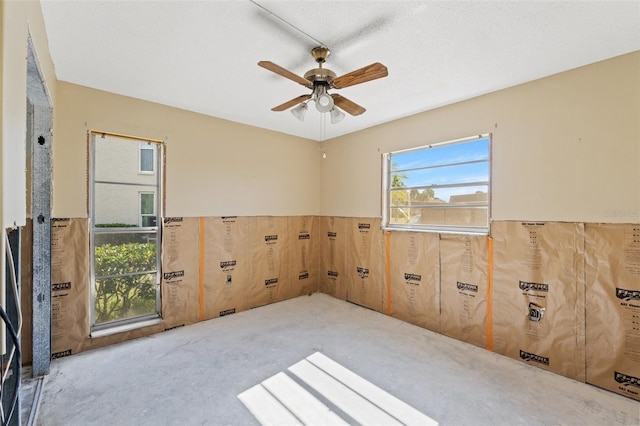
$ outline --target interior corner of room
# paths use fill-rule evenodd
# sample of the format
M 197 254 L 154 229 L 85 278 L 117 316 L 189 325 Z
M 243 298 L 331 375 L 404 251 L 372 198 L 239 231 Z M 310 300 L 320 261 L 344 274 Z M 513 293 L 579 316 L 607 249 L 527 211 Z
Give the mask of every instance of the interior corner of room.
M 521 5 L 472 4 L 397 2 L 199 2 L 180 8 L 177 2 L 4 2 L 0 2 L 0 217 L 5 233 L 0 242 L 0 303 L 3 320 L 2 423 L 36 422 L 35 413 L 19 414 L 20 368 L 35 378 L 47 376 L 58 361 L 136 339 L 223 323 L 240 312 L 271 312 L 258 309 L 318 292 L 454 340 L 461 344 L 600 389 L 625 401 L 640 401 L 640 36 L 639 3 L 546 2 Z M 325 28 L 310 16 L 335 7 L 338 18 Z

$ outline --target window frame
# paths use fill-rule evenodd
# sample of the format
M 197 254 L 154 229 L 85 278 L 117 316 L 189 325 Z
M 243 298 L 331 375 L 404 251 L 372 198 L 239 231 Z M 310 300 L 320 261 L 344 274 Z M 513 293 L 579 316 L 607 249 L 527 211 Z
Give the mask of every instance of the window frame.
M 162 274 L 161 247 L 162 231 L 161 226 L 164 209 L 164 172 L 163 168 L 165 151 L 164 141 L 99 131 L 88 131 L 88 138 L 88 215 L 90 219 L 89 235 L 90 245 L 90 298 L 89 302 L 90 322 L 90 336 L 97 337 L 159 323 L 162 319 L 161 302 L 161 280 Z M 155 312 L 127 318 L 96 324 L 95 299 L 96 293 L 95 235 L 109 233 L 120 234 L 149 233 L 155 231 L 156 239 L 156 257 Z M 138 143 L 138 153 L 141 145 L 152 145 L 153 155 L 154 172 L 142 172 L 146 174 L 155 174 L 155 182 L 153 186 L 157 192 L 154 202 L 154 208 L 157 217 L 156 226 L 149 227 L 121 228 L 102 228 L 96 227 L 95 190 L 96 183 L 102 183 L 96 180 L 96 137 L 107 137 L 125 139 Z M 140 213 L 141 204 L 140 193 L 138 193 L 138 209 Z M 140 157 L 138 157 L 138 170 L 140 167 Z M 139 222 L 141 218 L 139 213 L 138 218 Z
M 138 173 L 143 174 L 151 174 L 155 173 L 158 168 L 156 151 L 153 146 L 152 147 L 153 142 L 143 141 L 145 142 L 139 142 L 138 149 Z M 143 150 L 148 150 L 152 152 L 152 163 L 153 167 L 152 170 L 143 170 L 142 166 Z
M 486 133 L 468 137 L 431 144 L 402 150 L 393 151 L 382 154 L 382 230 L 396 231 L 429 232 L 472 235 L 490 235 L 490 227 L 492 212 L 492 133 Z M 405 190 L 430 188 L 435 189 L 449 187 L 480 186 L 487 185 L 487 201 L 485 205 L 478 205 L 471 208 L 486 208 L 487 212 L 486 226 L 454 225 L 445 225 L 414 223 L 391 223 L 392 197 L 392 173 L 407 171 L 423 170 L 440 167 L 450 167 L 472 163 L 472 161 L 455 163 L 449 163 L 397 170 L 392 170 L 393 155 L 442 147 L 479 141 L 484 139 L 488 140 L 487 162 L 488 166 L 488 181 L 484 181 L 439 185 L 435 184 L 429 185 L 409 186 L 401 187 Z M 443 206 L 423 207 L 418 208 L 460 208 L 469 206 Z

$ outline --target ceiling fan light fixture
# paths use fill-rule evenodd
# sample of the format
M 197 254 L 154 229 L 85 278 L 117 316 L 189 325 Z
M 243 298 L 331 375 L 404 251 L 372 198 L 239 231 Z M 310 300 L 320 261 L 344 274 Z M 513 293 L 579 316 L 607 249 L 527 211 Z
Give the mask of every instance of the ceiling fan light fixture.
M 304 121 L 304 117 L 307 110 L 307 105 L 306 103 L 302 103 L 297 106 L 291 110 L 292 115 L 301 121 Z
M 345 116 L 344 112 L 348 113 L 353 116 L 358 116 L 364 113 L 367 109 L 340 95 L 327 93 L 329 89 L 340 89 L 388 76 L 388 71 L 385 65 L 377 62 L 337 77 L 334 72 L 323 67 L 330 50 L 321 44 L 312 50 L 312 55 L 317 63 L 317 67 L 306 72 L 302 77 L 270 61 L 259 61 L 257 65 L 312 90 L 311 94 L 301 95 L 271 109 L 273 111 L 283 111 L 295 106 L 291 111 L 294 116 L 303 122 L 307 107 L 307 103 L 311 100 L 315 102 L 316 108 L 320 113 L 330 113 L 332 124 L 338 123 L 343 120 Z
M 330 110 L 331 122 L 332 124 L 336 124 L 340 122 L 345 118 L 345 114 L 337 108 L 335 107 Z
M 334 108 L 334 103 L 333 99 L 330 95 L 325 92 L 319 95 L 315 100 L 317 110 L 321 112 L 321 113 L 325 113 L 330 111 Z

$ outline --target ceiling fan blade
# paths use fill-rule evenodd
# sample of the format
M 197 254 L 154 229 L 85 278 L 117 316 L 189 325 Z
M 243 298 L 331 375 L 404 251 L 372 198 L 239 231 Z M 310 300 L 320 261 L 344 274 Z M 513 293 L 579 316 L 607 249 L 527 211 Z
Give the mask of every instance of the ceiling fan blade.
M 387 67 L 380 63 L 372 64 L 333 79 L 333 84 L 335 88 L 339 89 L 362 83 L 387 76 L 388 72 Z
M 306 95 L 302 95 L 288 101 L 282 104 L 271 109 L 273 111 L 282 111 L 286 110 L 311 98 L 310 94 Z
M 261 61 L 257 63 L 259 66 L 291 80 L 304 86 L 309 88 L 313 88 L 313 84 L 309 81 L 304 78 L 293 73 L 287 70 L 272 62 L 268 61 Z
M 354 116 L 360 115 L 367 110 L 363 107 L 342 96 L 338 94 L 331 94 L 334 101 L 334 104 L 345 111 Z

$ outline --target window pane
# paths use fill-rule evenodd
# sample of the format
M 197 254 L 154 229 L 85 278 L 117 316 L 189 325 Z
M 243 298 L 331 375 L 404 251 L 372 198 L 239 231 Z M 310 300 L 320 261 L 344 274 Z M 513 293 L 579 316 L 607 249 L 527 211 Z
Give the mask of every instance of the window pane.
M 153 193 L 141 193 L 140 196 L 141 207 L 140 209 L 142 215 L 150 215 L 154 214 L 155 210 L 154 195 Z
M 95 273 L 96 277 L 94 302 L 96 323 L 104 323 L 134 317 L 146 314 L 152 314 L 156 312 L 157 254 L 158 249 L 155 232 L 150 233 L 99 233 L 95 235 Z
M 153 152 L 153 148 L 140 148 L 140 172 L 153 172 L 154 170 Z
M 402 208 L 390 208 L 390 224 L 396 224 L 430 225 L 458 227 L 486 227 L 487 223 L 488 207 L 453 208 L 443 205 L 442 207 L 430 208 L 414 208 L 410 209 Z
M 144 227 L 153 227 L 157 226 L 157 217 L 154 215 L 143 215 L 141 218 L 141 226 Z
M 392 200 L 390 222 L 397 224 L 423 224 L 461 226 L 486 226 L 488 209 L 488 186 L 475 186 L 471 187 L 443 188 L 434 190 L 430 188 L 421 190 L 398 190 L 391 193 Z
M 94 302 L 95 308 L 95 318 L 97 323 L 104 323 L 131 318 L 147 314 L 152 314 L 156 312 L 156 273 L 150 274 L 131 275 L 100 279 L 96 277 Z
M 134 178 L 139 176 L 138 169 L 138 148 L 139 144 L 123 139 L 110 137 L 102 138 L 97 135 L 95 139 L 94 152 L 95 158 L 94 171 L 95 181 L 102 181 L 134 182 Z M 147 180 L 154 177 L 145 176 Z
M 95 227 L 111 227 L 115 226 L 126 227 L 137 227 L 138 225 L 140 210 L 139 201 L 139 195 L 141 191 L 147 191 L 154 188 L 149 186 L 106 183 L 96 183 L 94 187 L 94 197 L 95 209 L 94 213 Z
M 443 145 L 411 151 L 392 154 L 392 170 L 401 170 L 447 164 L 479 160 L 489 160 L 489 139 L 486 138 L 467 142 L 455 143 L 448 145 Z
M 95 255 L 95 273 L 96 277 L 102 277 L 114 275 L 152 271 L 155 271 L 157 267 L 156 259 L 157 251 L 157 235 L 155 232 L 143 233 L 119 233 L 101 232 L 94 235 Z
M 477 186 L 465 186 L 441 188 L 400 189 L 391 191 L 391 206 L 411 206 L 420 205 L 437 206 L 445 204 L 450 205 L 486 205 L 488 202 L 488 185 L 479 185 Z
M 444 185 L 462 183 L 488 182 L 489 178 L 489 163 L 486 161 L 475 163 L 461 164 L 416 170 L 396 172 L 392 172 L 392 187 L 408 186 L 409 187 L 413 186 Z

